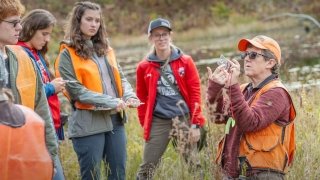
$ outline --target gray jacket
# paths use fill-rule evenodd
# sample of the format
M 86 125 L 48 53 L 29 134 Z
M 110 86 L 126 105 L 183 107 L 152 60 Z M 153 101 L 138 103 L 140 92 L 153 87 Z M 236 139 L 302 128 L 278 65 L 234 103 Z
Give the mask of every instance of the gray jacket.
M 56 135 L 49 107 L 44 89 L 40 74 L 39 73 L 36 68 L 36 66 L 30 58 L 29 60 L 33 63 L 33 67 L 36 72 L 37 77 L 36 79 L 37 89 L 36 87 L 35 105 L 34 110 L 45 122 L 45 131 L 46 131 L 45 135 L 46 145 L 50 153 L 52 158 L 56 157 L 58 153 L 58 147 Z M 16 56 L 10 49 L 9 47 L 6 47 L 6 52 L 8 57 L 9 65 L 9 70 L 8 68 L 9 76 L 9 81 L 10 87 L 14 96 L 16 105 L 17 104 L 21 104 L 21 100 L 19 92 L 16 85 L 17 73 L 19 72 L 19 68 L 23 68 L 24 67 L 19 67 Z
M 6 69 L 4 57 L 2 55 L 0 51 L 0 80 L 4 80 L 5 86 L 8 82 L 8 73 Z
M 111 131 L 113 127 L 110 115 L 116 113 L 115 109 L 120 99 L 108 95 L 95 92 L 89 90 L 77 80 L 69 52 L 66 49 L 59 53 L 61 53 L 58 67 L 61 77 L 66 80 L 76 81 L 78 82 L 71 82 L 67 83 L 66 88 L 70 96 L 73 101 L 78 101 L 84 103 L 93 105 L 99 107 L 109 108 L 112 110 L 85 110 L 75 109 L 69 121 L 68 132 L 69 138 L 78 137 L 82 137 L 104 132 Z M 130 98 L 137 98 L 130 84 L 125 77 L 119 65 L 118 66 L 120 73 L 122 83 L 123 95 L 122 99 L 125 101 Z M 99 74 L 102 75 L 101 70 L 98 64 L 97 65 L 99 68 Z M 90 58 L 96 63 L 97 63 L 94 57 Z M 124 116 L 124 120 L 126 121 L 126 116 Z M 113 75 L 112 72 L 108 74 Z

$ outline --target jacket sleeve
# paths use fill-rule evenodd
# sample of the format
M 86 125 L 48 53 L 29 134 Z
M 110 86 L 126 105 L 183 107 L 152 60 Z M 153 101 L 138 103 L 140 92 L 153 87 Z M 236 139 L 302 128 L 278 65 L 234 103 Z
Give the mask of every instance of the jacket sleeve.
M 192 58 L 190 57 L 187 62 L 188 66 L 185 79 L 186 79 L 186 85 L 188 86 L 187 89 L 190 100 L 190 102 L 189 106 L 192 124 L 196 124 L 202 126 L 204 125 L 205 121 L 204 117 L 202 114 L 201 105 L 202 105 L 201 101 L 200 78 L 196 67 L 194 63 Z
M 89 104 L 100 107 L 112 108 L 116 108 L 117 105 L 120 99 L 104 94 L 95 92 L 88 89 L 79 82 L 77 80 L 73 66 L 71 60 L 69 53 L 67 50 L 63 50 L 61 55 L 60 58 L 58 67 L 61 77 L 66 80 L 76 81 L 78 82 L 70 82 L 66 84 L 66 88 L 72 100 L 78 101 L 84 103 Z
M 46 145 L 54 161 L 55 163 L 58 152 L 58 147 L 57 140 L 52 118 L 46 96 L 45 91 L 39 72 L 37 70 L 37 87 L 36 94 L 35 107 L 34 111 L 45 121 L 45 127 Z
M 32 60 L 30 58 L 30 62 L 31 61 L 36 74 L 36 85 L 35 104 L 34 111 L 44 120 L 45 124 L 45 137 L 46 145 L 51 156 L 55 163 L 55 158 L 57 157 L 58 151 L 58 146 L 55 131 L 53 124 L 53 122 L 50 111 L 46 96 L 43 85 L 40 73 L 37 70 L 36 66 Z M 9 64 L 10 87 L 16 99 L 15 98 L 15 103 L 20 104 L 22 104 L 20 97 L 19 99 L 19 94 L 16 83 L 16 75 L 19 68 L 16 58 L 16 56 L 9 50 L 11 49 L 7 49 L 8 61 L 10 61 Z
M 206 103 L 208 115 L 208 119 L 209 118 L 211 122 L 214 122 L 218 124 L 225 123 L 228 116 L 228 109 L 225 108 L 224 103 L 223 95 L 222 91 L 223 89 L 223 85 L 218 84 L 211 80 L 208 80 L 208 87 L 206 93 Z
M 136 87 L 137 95 L 141 102 L 145 103 L 141 105 L 137 108 L 138 112 L 138 116 L 140 124 L 143 128 L 146 113 L 148 105 L 148 100 L 147 102 L 148 94 L 147 88 L 146 86 L 144 76 L 144 71 L 141 65 L 140 63 L 137 68 L 136 75 Z
M 0 53 L 0 78 L 4 80 L 6 86 L 8 82 L 8 73 L 6 68 L 5 61 Z
M 123 96 L 124 101 L 125 101 L 130 98 L 133 98 L 138 99 L 131 85 L 128 81 L 124 74 L 120 65 L 118 63 L 118 68 L 121 78 L 122 88 L 124 93 Z
M 48 84 L 44 84 L 44 87 L 46 95 L 47 98 L 53 95 L 54 93 L 55 95 L 55 90 L 54 86 L 50 83 L 46 83 Z

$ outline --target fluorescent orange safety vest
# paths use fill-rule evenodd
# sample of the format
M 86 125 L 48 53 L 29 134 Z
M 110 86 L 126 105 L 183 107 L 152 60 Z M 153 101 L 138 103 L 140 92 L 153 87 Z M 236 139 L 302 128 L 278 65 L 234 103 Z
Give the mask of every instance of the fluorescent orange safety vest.
M 25 107 L 18 105 L 20 109 L 24 112 L 26 122 L 23 126 L 16 128 L 0 124 L 0 169 L 0 179 L 3 180 L 15 180 L 13 179 L 26 180 L 32 179 L 37 180 L 51 180 L 53 176 L 53 163 L 45 144 L 45 132 L 44 123 L 42 119 L 35 113 L 31 110 Z
M 101 80 L 100 72 L 99 68 L 95 61 L 91 59 L 84 59 L 76 54 L 75 49 L 71 47 L 64 43 L 61 43 L 60 49 L 60 53 L 55 62 L 55 66 L 56 76 L 60 78 L 60 74 L 58 69 L 60 58 L 61 53 L 63 49 L 67 49 L 70 55 L 72 62 L 75 74 L 79 82 L 88 89 L 95 92 L 103 93 L 102 78 Z M 123 97 L 123 93 L 120 73 L 119 72 L 117 63 L 113 49 L 109 47 L 107 54 L 108 63 L 111 67 L 113 75 L 115 80 L 116 86 L 117 91 L 120 97 Z M 92 110 L 96 107 L 90 104 L 87 104 L 76 101 L 74 106 L 79 109 L 85 109 Z M 70 101 L 70 97 L 66 91 L 65 94 Z
M 255 132 L 249 132 L 244 134 L 240 142 L 240 147 L 239 156 L 245 156 L 252 168 L 257 169 L 270 169 L 278 171 L 285 173 L 288 171 L 288 167 L 292 164 L 295 151 L 295 137 L 294 120 L 296 116 L 296 112 L 290 96 L 288 92 L 282 83 L 278 80 L 273 80 L 260 89 L 254 97 L 249 106 L 253 106 L 263 93 L 273 88 L 281 87 L 285 90 L 290 101 L 290 110 L 289 119 L 290 123 L 285 126 L 281 126 L 275 122 L 263 129 Z
M 37 79 L 36 70 L 30 58 L 23 48 L 23 47 L 16 45 L 9 45 L 5 47 L 7 47 L 13 52 L 16 57 L 15 59 L 17 60 L 18 66 L 17 74 L 16 79 L 16 86 L 20 97 L 21 103 L 21 104 L 30 108 L 33 109 L 35 108 L 35 100 L 37 83 Z

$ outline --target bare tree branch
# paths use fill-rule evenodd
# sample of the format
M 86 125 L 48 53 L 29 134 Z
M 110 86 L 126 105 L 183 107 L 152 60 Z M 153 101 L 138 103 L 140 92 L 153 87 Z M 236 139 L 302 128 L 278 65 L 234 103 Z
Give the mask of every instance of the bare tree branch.
M 305 14 L 301 14 L 285 13 L 280 13 L 282 14 L 278 14 L 271 16 L 270 16 L 264 20 L 270 20 L 276 18 L 287 16 L 292 17 L 304 19 L 306 19 L 312 22 L 319 28 L 320 28 L 320 24 L 318 20 L 317 20 L 313 17 L 309 15 Z

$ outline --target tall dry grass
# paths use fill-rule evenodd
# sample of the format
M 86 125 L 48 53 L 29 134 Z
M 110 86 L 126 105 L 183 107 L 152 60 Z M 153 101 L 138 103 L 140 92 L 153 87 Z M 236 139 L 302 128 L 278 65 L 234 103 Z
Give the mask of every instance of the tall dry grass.
M 287 175 L 287 179 L 291 180 L 310 179 L 320 179 L 320 131 L 320 110 L 319 101 L 320 99 L 319 88 L 302 89 L 291 92 L 297 110 L 296 125 L 296 142 L 297 146 L 294 164 Z M 206 125 L 208 131 L 207 138 L 208 146 L 202 150 L 199 154 L 201 169 L 195 172 L 190 172 L 188 166 L 170 143 L 164 155 L 161 163 L 155 173 L 154 179 L 159 180 L 194 180 L 203 179 L 208 180 L 221 179 L 221 174 L 218 166 L 214 163 L 217 144 L 224 133 L 224 126 L 215 124 L 208 121 Z M 269 34 L 287 39 L 287 36 L 292 37 L 294 33 L 288 31 L 276 33 L 272 30 L 279 25 L 279 21 L 274 23 L 255 22 L 243 25 L 239 24 L 235 26 L 231 24 L 228 24 L 222 28 L 210 28 L 198 30 L 194 30 L 177 34 L 176 38 L 179 46 L 184 49 L 188 47 L 190 53 L 190 41 L 194 41 L 194 39 L 201 39 L 192 43 L 192 50 L 195 47 L 209 46 L 214 49 L 225 48 L 230 48 L 234 49 L 234 43 L 250 29 L 250 33 L 257 34 L 270 30 Z M 136 110 L 130 108 L 128 111 L 130 119 L 126 125 L 127 141 L 127 180 L 135 180 L 137 171 L 142 160 L 143 147 L 144 143 L 143 136 L 143 131 L 139 124 L 137 117 Z M 138 36 L 134 37 L 118 37 L 123 40 L 115 39 L 111 42 L 116 48 L 121 49 L 116 53 L 121 57 L 125 57 L 135 55 L 134 59 L 139 60 L 145 53 L 140 54 L 142 49 L 148 50 L 145 36 Z M 71 140 L 65 140 L 60 147 L 60 154 L 66 178 L 71 180 L 75 179 L 79 179 L 79 168 L 76 155 L 73 150 Z M 202 106 L 204 114 L 208 120 L 209 118 L 204 102 L 204 98 L 206 87 L 206 81 L 203 77 L 202 89 L 203 101 Z M 287 20 L 281 22 L 281 27 L 291 27 L 295 22 Z M 106 175 L 102 175 L 102 179 L 106 179 Z M 221 36 L 229 38 L 218 38 Z
M 297 116 L 295 121 L 296 125 L 296 153 L 294 163 L 287 175 L 287 179 L 299 180 L 302 179 L 320 179 L 320 122 L 320 105 L 319 101 L 320 99 L 319 88 L 302 89 L 291 92 L 297 112 Z M 207 138 L 208 144 L 199 154 L 201 169 L 191 173 L 188 166 L 178 154 L 171 144 L 169 146 L 158 169 L 156 170 L 154 179 L 163 180 L 176 180 L 181 179 L 185 180 L 204 179 L 208 180 L 217 179 L 221 179 L 221 174 L 218 167 L 214 162 L 217 144 L 224 133 L 224 126 L 207 122 L 206 126 L 208 130 Z M 127 164 L 127 180 L 134 180 L 137 171 L 142 160 L 143 146 L 144 142 L 142 136 L 142 129 L 138 122 L 136 111 L 132 109 L 128 111 L 130 119 L 126 126 L 127 140 L 128 138 L 127 151 L 128 155 Z M 79 169 L 76 155 L 73 150 L 71 140 L 65 140 L 60 146 L 60 154 L 66 178 L 71 180 L 75 179 L 79 179 Z M 202 90 L 205 91 L 206 84 L 203 84 Z M 205 115 L 207 116 L 206 109 L 203 105 Z M 102 175 L 102 179 L 106 179 L 106 176 Z

